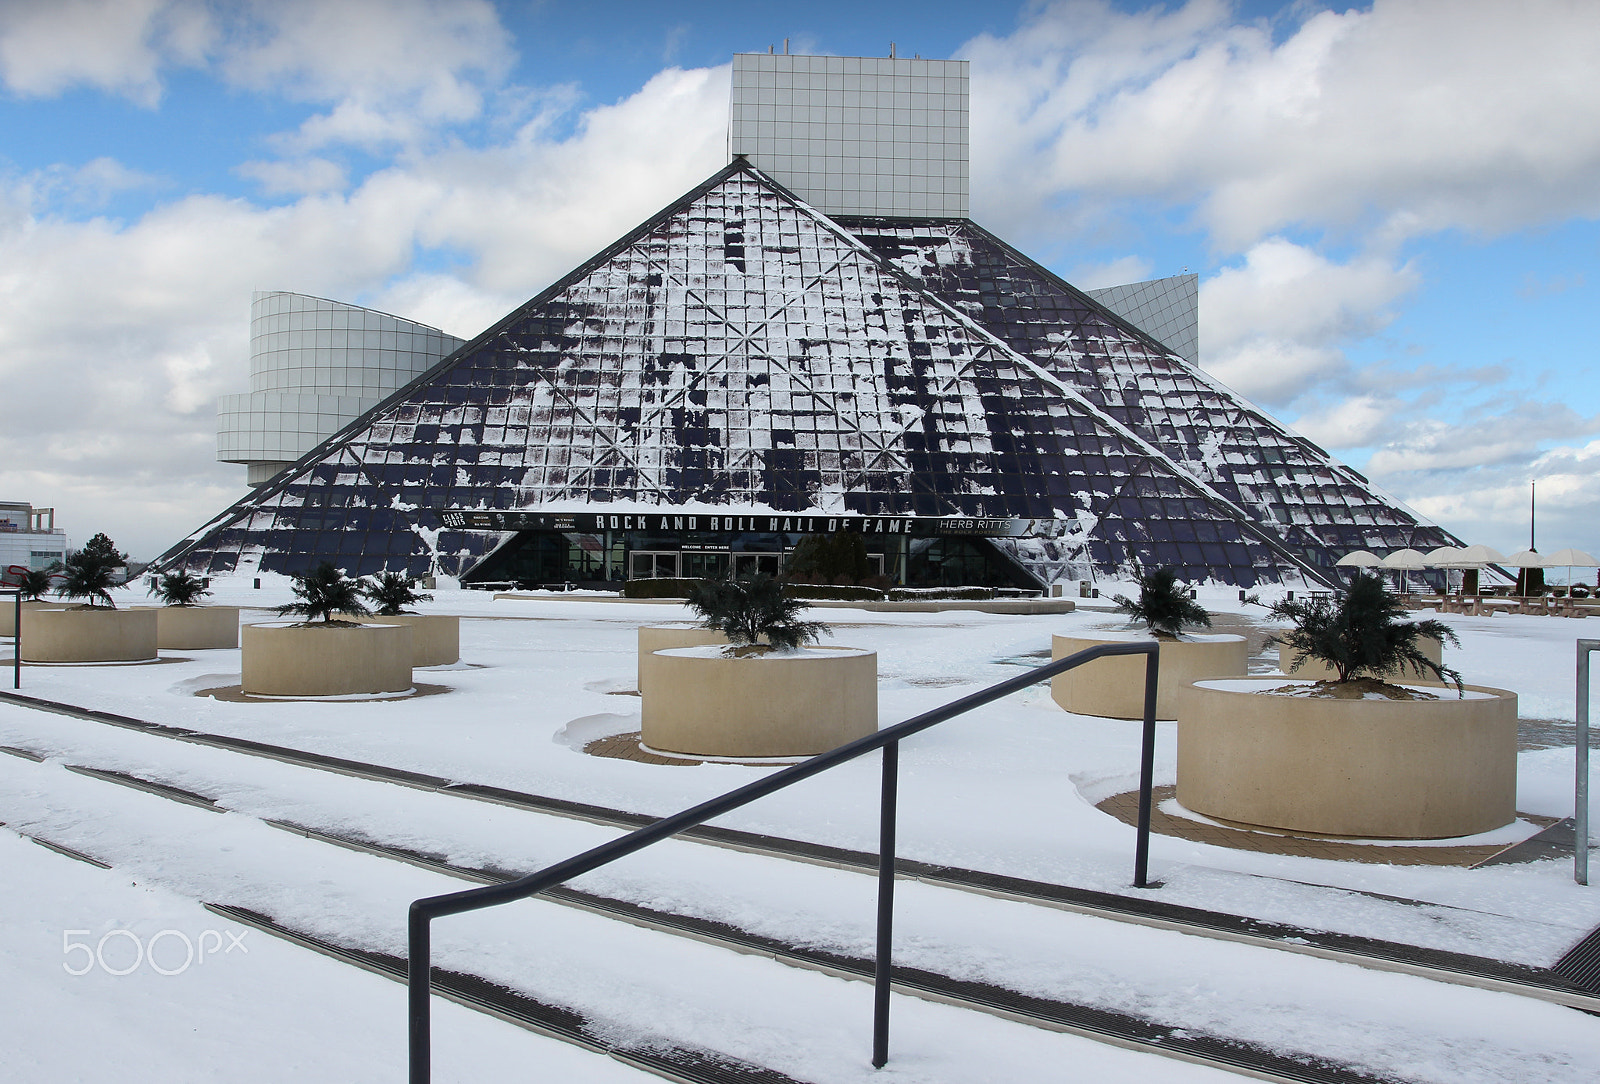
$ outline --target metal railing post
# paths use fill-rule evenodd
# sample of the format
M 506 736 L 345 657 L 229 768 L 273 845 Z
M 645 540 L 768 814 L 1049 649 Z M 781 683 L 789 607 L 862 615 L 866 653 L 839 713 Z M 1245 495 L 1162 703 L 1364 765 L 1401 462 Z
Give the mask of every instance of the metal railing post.
M 892 987 L 892 927 L 893 923 L 898 761 L 899 742 L 895 740 L 882 748 L 882 772 L 877 930 L 874 988 L 873 1068 L 881 1068 L 887 1063 L 890 998 Z
M 1574 878 L 1579 885 L 1588 885 L 1589 817 L 1589 728 L 1590 654 L 1600 649 L 1600 640 L 1579 639 L 1576 644 L 1576 732 L 1575 755 L 1574 852 Z
M 408 981 L 410 1084 L 428 1084 L 431 1078 L 430 996 L 431 992 L 430 923 L 433 918 L 466 912 L 530 897 L 813 776 L 877 749 L 884 752 L 881 820 L 878 946 L 875 974 L 874 1066 L 881 1068 L 887 1061 L 888 1002 L 891 988 L 893 891 L 899 740 L 1099 658 L 1141 654 L 1146 655 L 1146 738 L 1142 768 L 1148 809 L 1149 781 L 1152 773 L 1158 645 L 1152 642 L 1102 644 L 1052 662 L 778 771 L 671 816 L 662 818 L 585 852 L 515 880 L 412 901 L 408 924 Z
M 430 917 L 413 903 L 408 919 L 409 1084 L 431 1084 L 431 972 Z
M 22 591 L 19 589 L 14 592 L 14 630 L 13 645 L 14 649 L 13 670 L 13 690 L 20 690 L 20 680 L 22 645 L 22 621 L 21 612 Z
M 1146 656 L 1144 711 L 1140 771 L 1140 786 L 1136 840 L 1134 887 L 1149 888 L 1147 874 L 1153 794 L 1153 772 L 1159 668 L 1159 645 L 1152 645 Z

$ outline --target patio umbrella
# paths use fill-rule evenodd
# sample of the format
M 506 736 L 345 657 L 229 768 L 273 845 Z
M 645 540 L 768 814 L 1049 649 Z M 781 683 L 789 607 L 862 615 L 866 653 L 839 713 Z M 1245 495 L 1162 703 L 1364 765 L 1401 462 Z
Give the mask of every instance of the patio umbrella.
M 1545 568 L 1545 557 L 1532 550 L 1524 550 L 1511 555 L 1503 560 L 1503 564 L 1524 569 Z M 1528 584 L 1529 576 L 1525 574 L 1518 579 L 1524 593 L 1528 593 Z
M 1429 566 L 1428 557 L 1419 551 L 1411 548 L 1405 548 L 1389 554 L 1382 559 L 1378 567 L 1400 571 L 1401 594 L 1406 593 L 1406 572 L 1412 570 L 1421 570 Z
M 1597 559 L 1592 555 L 1584 551 L 1572 548 L 1565 548 L 1544 558 L 1544 568 L 1565 567 L 1568 571 L 1567 581 L 1570 586 L 1572 580 L 1572 569 L 1576 567 L 1597 567 Z
M 1469 576 L 1464 576 L 1462 588 L 1464 594 L 1477 594 L 1479 589 L 1477 572 L 1491 565 L 1503 563 L 1506 558 L 1496 550 L 1483 544 L 1474 544 L 1458 550 L 1454 559 L 1436 561 L 1436 567 L 1448 569 L 1460 569 L 1473 574 Z M 1440 551 L 1435 551 L 1429 555 L 1432 559 Z
M 1440 546 L 1430 551 L 1425 555 L 1428 567 L 1443 569 L 1450 569 L 1456 567 L 1452 562 L 1459 558 L 1461 548 L 1449 546 Z M 1448 571 L 1445 578 L 1445 589 L 1448 594 L 1450 582 Z
M 1365 550 L 1357 550 L 1345 555 L 1336 562 L 1337 567 L 1348 567 L 1367 568 L 1376 567 L 1381 564 L 1382 559 L 1375 554 Z

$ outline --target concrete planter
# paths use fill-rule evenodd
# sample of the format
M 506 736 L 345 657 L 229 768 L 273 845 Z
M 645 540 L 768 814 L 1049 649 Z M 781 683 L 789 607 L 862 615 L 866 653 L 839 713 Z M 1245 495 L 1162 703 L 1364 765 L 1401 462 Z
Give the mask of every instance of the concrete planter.
M 1294 661 L 1296 652 L 1280 642 L 1278 649 L 1279 670 L 1284 674 L 1299 679 L 1315 681 L 1334 680 L 1337 676 L 1336 672 L 1319 661 L 1309 658 L 1296 669 Z M 1385 680 L 1411 684 L 1423 684 L 1434 686 L 1443 684 L 1429 673 L 1424 676 L 1416 676 L 1408 668 L 1403 673 L 1391 671 L 1379 675 Z M 1417 642 L 1419 648 L 1426 657 L 1437 664 L 1442 662 L 1443 645 L 1440 641 L 1429 637 L 1420 637 Z
M 158 644 L 160 648 L 176 650 L 231 649 L 239 647 L 240 610 L 236 607 L 169 606 L 156 608 Z
M 459 661 L 459 618 L 451 615 L 419 615 L 403 614 L 394 616 L 364 615 L 354 619 L 366 624 L 403 625 L 412 629 L 412 667 L 451 665 Z
M 16 617 L 16 602 L 10 597 L 0 597 L 0 637 L 14 637 L 16 633 L 15 623 Z M 62 603 L 52 603 L 34 600 L 28 600 L 21 603 L 21 609 L 25 616 L 29 611 L 43 608 L 61 608 Z
M 715 646 L 657 650 L 642 693 L 642 742 L 653 749 L 695 755 L 757 758 L 811 756 L 877 731 L 877 653 L 853 648 L 809 648 L 796 653 L 727 658 Z
M 242 690 L 248 694 L 275 696 L 329 696 L 402 692 L 412 687 L 412 629 L 405 625 L 362 625 L 355 627 L 299 626 L 286 622 L 244 626 L 241 632 L 242 660 Z
M 1051 679 L 1051 696 L 1066 712 L 1121 719 L 1143 719 L 1145 656 L 1104 657 Z M 1159 641 L 1157 718 L 1177 719 L 1181 693 L 1193 682 L 1204 678 L 1243 675 L 1247 670 L 1246 642 L 1242 636 L 1226 634 L 1189 634 L 1181 641 Z M 1076 636 L 1056 635 L 1052 636 L 1052 659 L 1059 659 L 1102 644 L 1147 641 L 1154 636 L 1143 632 Z
M 1281 676 L 1198 682 L 1191 688 L 1178 721 L 1177 800 L 1188 809 L 1217 819 L 1311 834 L 1396 839 L 1445 838 L 1486 832 L 1515 818 L 1517 715 L 1516 693 L 1469 685 L 1466 699 L 1457 699 L 1452 690 L 1433 701 L 1335 700 L 1264 694 L 1254 691 L 1284 685 Z
M 643 696 L 650 675 L 661 664 L 653 656 L 653 652 L 678 648 L 714 645 L 727 645 L 729 641 L 723 632 L 689 624 L 639 626 L 638 637 L 636 688 Z
M 73 609 L 42 606 L 25 612 L 21 659 L 26 662 L 59 663 L 145 661 L 158 658 L 157 616 L 153 609 L 121 610 L 91 608 Z

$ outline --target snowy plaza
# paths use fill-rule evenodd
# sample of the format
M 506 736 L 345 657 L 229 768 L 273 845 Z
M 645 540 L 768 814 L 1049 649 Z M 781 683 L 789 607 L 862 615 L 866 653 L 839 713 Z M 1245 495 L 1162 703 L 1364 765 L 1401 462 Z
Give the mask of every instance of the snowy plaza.
M 158 733 L 0 701 L 0 797 L 6 822 L 4 1005 L 12 1079 L 96 1079 L 113 1053 L 119 1080 L 397 1079 L 405 1069 L 405 988 L 204 909 L 203 903 L 243 909 L 336 944 L 403 958 L 409 901 L 466 887 L 461 879 L 310 836 L 366 840 L 466 869 L 527 873 L 618 836 L 620 829 L 449 793 L 445 780 L 647 816 L 671 814 L 777 769 L 765 765 L 643 762 L 585 753 L 639 729 L 635 645 L 639 625 L 689 619 L 681 604 L 441 590 L 424 611 L 462 615 L 461 663 L 416 672 L 417 694 L 383 701 L 273 702 L 226 695 L 240 681 L 238 651 L 163 652 L 158 664 L 23 667 L 21 696 L 158 725 Z M 1152 890 L 1131 888 L 1134 829 L 1100 805 L 1137 787 L 1140 724 L 1064 713 L 1041 684 L 906 741 L 901 756 L 899 856 L 907 861 L 1202 909 L 1261 922 L 1548 969 L 1600 923 L 1600 896 L 1574 883 L 1570 851 L 1482 865 L 1385 862 L 1372 851 L 1511 847 L 1572 812 L 1573 641 L 1587 623 L 1551 617 L 1449 617 L 1463 644 L 1447 658 L 1472 682 L 1517 691 L 1522 727 L 1516 822 L 1480 837 L 1429 842 L 1353 841 L 1362 860 L 1329 860 L 1186 839 L 1161 826 L 1200 819 L 1163 800 L 1151 849 Z M 1178 1036 L 1209 1036 L 1365 1078 L 1439 1082 L 1584 1080 L 1600 1065 L 1600 1022 L 1571 1006 L 1268 947 L 986 896 L 904 877 L 897 892 L 896 965 L 1131 1017 Z M 433 961 L 571 1010 L 616 1050 L 666 1044 L 708 1051 L 805 1081 L 1209 1080 L 1227 1072 L 897 993 L 889 1067 L 870 1068 L 871 985 L 536 900 L 435 922 Z M 675 839 L 574 882 L 575 889 L 841 956 L 871 956 L 875 883 L 870 875 Z M 1074 614 L 895 613 L 819 608 L 836 642 L 879 652 L 880 726 L 900 721 L 1045 662 L 1052 632 L 1121 626 L 1120 616 L 1082 606 Z M 434 1078 L 459 1081 L 514 1069 L 545 1080 L 647 1079 L 623 1060 L 586 1052 L 435 998 Z M 719 827 L 868 854 L 877 848 L 878 757 L 872 754 L 716 821 Z M 405 786 L 181 739 L 184 732 L 212 735 L 412 773 L 436 782 Z M 247 623 L 289 597 L 285 578 L 215 580 L 218 602 L 243 606 Z M 1263 613 L 1217 590 L 1200 597 L 1221 623 L 1264 627 Z M 1173 783 L 1174 724 L 1159 724 L 1155 784 Z M 113 783 L 108 771 L 191 795 L 189 802 Z M 29 843 L 29 836 L 97 860 L 105 870 Z M 1251 672 L 1273 669 L 1259 628 Z

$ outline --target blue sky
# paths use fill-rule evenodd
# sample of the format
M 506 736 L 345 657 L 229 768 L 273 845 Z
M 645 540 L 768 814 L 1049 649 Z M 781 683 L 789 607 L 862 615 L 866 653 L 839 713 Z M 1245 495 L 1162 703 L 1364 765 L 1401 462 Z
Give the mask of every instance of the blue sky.
M 0 1 L 0 495 L 55 506 L 78 541 L 104 529 L 140 557 L 153 556 L 242 491 L 243 468 L 214 461 L 214 396 L 246 389 L 249 291 L 284 288 L 373 305 L 470 336 L 722 164 L 729 55 L 789 42 L 795 52 L 967 58 L 973 63 L 973 217 L 1083 287 L 1193 270 L 1202 276 L 1202 365 L 1465 539 L 1518 549 L 1526 543 L 1528 481 L 1540 478 L 1540 548 L 1600 548 L 1600 360 L 1600 6 L 1569 0 L 1404 0 L 1372 4 L 1178 3 L 550 3 L 402 0 L 118 0 Z

